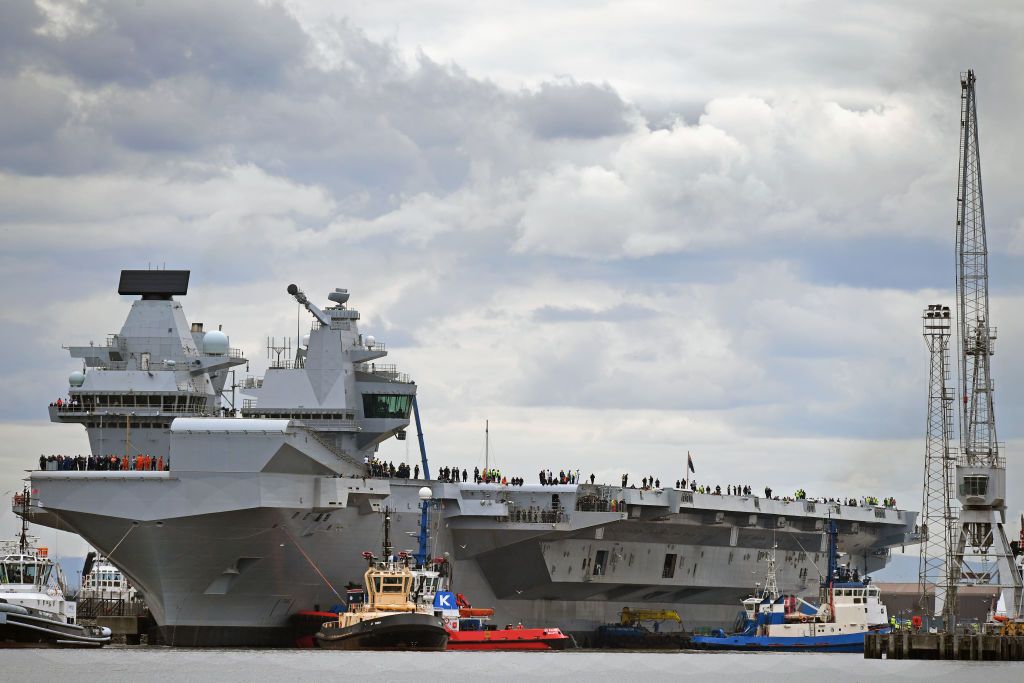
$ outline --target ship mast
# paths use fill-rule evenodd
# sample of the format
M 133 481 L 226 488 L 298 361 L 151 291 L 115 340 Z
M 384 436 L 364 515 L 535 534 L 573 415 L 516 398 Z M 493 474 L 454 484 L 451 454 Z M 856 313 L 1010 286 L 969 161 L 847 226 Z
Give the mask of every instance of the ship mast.
M 384 529 L 383 549 L 384 557 L 382 558 L 384 562 L 389 562 L 393 552 L 393 547 L 390 536 L 390 525 L 392 509 L 387 506 L 384 511 Z
M 994 559 L 1001 593 L 1011 619 L 1021 608 L 1021 576 L 1014 564 L 1013 557 L 1004 529 L 1006 476 L 1005 464 L 996 435 L 990 360 L 994 352 L 995 328 L 990 325 L 988 256 L 980 165 L 980 156 L 974 71 L 961 74 L 961 120 L 958 180 L 956 242 L 958 266 L 956 277 L 960 384 L 960 431 L 961 453 L 956 469 L 957 493 L 962 511 L 957 524 L 956 542 L 948 558 L 945 614 L 948 629 L 956 613 L 956 584 L 962 582 L 965 558 L 970 558 L 984 570 L 981 580 L 992 582 L 992 569 L 987 564 Z
M 19 548 L 22 555 L 28 554 L 28 518 L 30 503 L 30 490 L 26 484 L 23 489 L 22 499 L 21 530 L 19 538 Z

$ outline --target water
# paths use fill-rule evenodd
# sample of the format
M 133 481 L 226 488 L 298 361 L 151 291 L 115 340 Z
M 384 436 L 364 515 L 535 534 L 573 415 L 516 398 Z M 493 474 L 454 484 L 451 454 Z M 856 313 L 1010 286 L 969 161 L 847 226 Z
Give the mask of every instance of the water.
M 575 651 L 554 653 L 383 653 L 306 650 L 193 650 L 189 649 L 112 647 L 99 650 L 0 650 L 0 680 L 30 683 L 37 681 L 190 681 L 302 683 L 351 680 L 353 676 L 371 676 L 381 681 L 428 681 L 458 677 L 477 681 L 580 680 L 602 683 L 645 683 L 696 676 L 699 681 L 721 682 L 806 681 L 810 683 L 881 680 L 947 680 L 996 682 L 1024 680 L 1024 663 L 865 660 L 859 654 L 669 653 Z

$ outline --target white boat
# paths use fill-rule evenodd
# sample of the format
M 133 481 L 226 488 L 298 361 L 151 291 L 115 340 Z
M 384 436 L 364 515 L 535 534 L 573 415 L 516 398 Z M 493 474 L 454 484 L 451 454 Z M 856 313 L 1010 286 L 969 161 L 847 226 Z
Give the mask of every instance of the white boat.
M 830 520 L 826 532 L 828 543 L 828 574 L 822 577 L 818 605 L 796 596 L 779 595 L 775 575 L 775 549 L 768 556 L 768 577 L 763 591 L 743 601 L 744 615 L 739 632 L 727 634 L 720 630 L 708 636 L 694 636 L 690 642 L 697 648 L 719 650 L 766 651 L 864 652 L 864 635 L 870 633 L 889 633 L 890 627 L 886 607 L 881 601 L 879 589 L 838 563 L 837 534 L 835 523 Z
M 23 522 L 19 540 L 0 543 L 0 647 L 30 647 L 34 646 L 71 647 L 100 647 L 110 642 L 111 629 L 76 624 L 76 603 L 65 596 L 66 584 L 59 565 L 50 558 L 47 548 L 37 546 L 27 532 L 27 523 Z M 15 497 L 15 505 L 29 506 L 27 491 Z

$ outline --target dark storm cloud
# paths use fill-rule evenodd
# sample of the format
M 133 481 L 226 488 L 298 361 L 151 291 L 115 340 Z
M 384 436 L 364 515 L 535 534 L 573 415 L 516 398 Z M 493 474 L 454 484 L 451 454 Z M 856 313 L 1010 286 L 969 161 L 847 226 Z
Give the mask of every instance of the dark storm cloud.
M 27 53 L 31 53 L 39 41 L 34 32 L 43 25 L 45 18 L 33 0 L 9 0 L 0 4 L 0 71 L 17 71 L 25 62 Z
M 297 67 L 305 55 L 307 40 L 294 18 L 279 5 L 236 0 L 213 3 L 196 0 L 177 0 L 173 2 L 137 2 L 133 0 L 101 0 L 79 6 L 78 26 L 87 28 L 72 31 L 63 38 L 40 38 L 41 47 L 59 68 L 84 81 L 99 85 L 114 83 L 132 87 L 143 87 L 155 81 L 191 73 L 200 73 L 212 80 L 236 87 L 266 87 L 280 82 L 290 70 Z
M 532 130 L 541 138 L 594 138 L 622 134 L 630 128 L 627 118 L 629 107 L 610 86 L 571 81 L 565 82 L 542 83 L 537 92 L 525 94 L 520 105 L 524 116 Z
M 452 191 L 464 184 L 476 149 L 494 146 L 491 138 L 519 125 L 508 107 L 509 96 L 488 83 L 472 79 L 456 67 L 438 65 L 423 55 L 412 68 L 400 63 L 393 49 L 367 39 L 357 28 L 343 22 L 333 27 L 341 57 L 333 68 L 315 64 L 312 41 L 281 6 L 233 0 L 222 4 L 105 2 L 85 4 L 64 36 L 33 32 L 41 17 L 25 2 L 8 8 L 8 26 L 23 47 L 16 53 L 18 72 L 0 95 L 9 117 L 0 125 L 0 168 L 31 174 L 68 174 L 180 163 L 250 163 L 296 180 L 326 185 L 339 196 L 363 196 L 361 213 L 372 214 L 388 209 L 401 194 Z

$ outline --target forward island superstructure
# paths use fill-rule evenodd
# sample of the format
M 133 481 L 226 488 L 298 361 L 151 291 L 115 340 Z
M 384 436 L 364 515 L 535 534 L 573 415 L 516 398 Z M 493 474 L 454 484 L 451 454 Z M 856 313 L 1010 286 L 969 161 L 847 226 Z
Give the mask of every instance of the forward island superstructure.
M 544 623 L 574 634 L 582 645 L 599 625 L 616 620 L 623 607 L 680 610 L 690 628 L 730 623 L 768 549 L 777 545 L 779 590 L 812 595 L 827 561 L 822 532 L 827 519 L 836 520 L 840 546 L 852 567 L 865 574 L 886 565 L 890 548 L 914 542 L 916 513 L 884 507 L 704 494 L 680 489 L 641 489 L 589 484 L 515 486 L 372 477 L 370 464 L 379 445 L 393 436 L 404 440 L 417 385 L 392 365 L 378 362 L 388 354 L 384 344 L 358 331 L 359 312 L 349 307 L 347 290 L 330 292 L 330 306 L 320 309 L 294 284 L 286 289 L 312 315 L 312 326 L 292 359 L 275 359 L 264 376 L 230 383 L 248 397 L 239 409 L 226 399 L 230 370 L 247 362 L 222 331 L 188 323 L 175 296 L 187 293 L 188 271 L 123 271 L 119 293 L 138 296 L 122 329 L 104 344 L 69 348 L 85 367 L 69 377 L 70 405 L 50 406 L 51 420 L 85 425 L 93 454 L 123 457 L 129 467 L 31 472 L 33 522 L 78 533 L 119 567 L 145 598 L 167 643 L 175 645 L 285 645 L 291 643 L 290 614 L 341 603 L 346 583 L 360 581 L 365 569 L 358 552 L 380 545 L 380 512 L 390 507 L 396 538 L 419 532 L 421 486 L 431 487 L 431 553 L 449 556 L 454 588 L 495 609 L 495 621 Z M 131 459 L 141 453 L 151 457 L 148 466 L 133 469 Z

